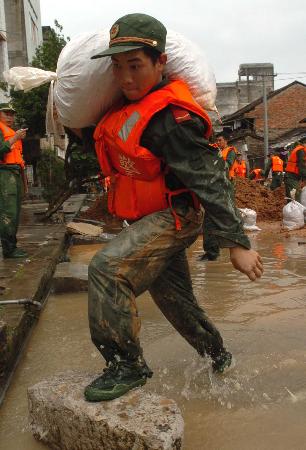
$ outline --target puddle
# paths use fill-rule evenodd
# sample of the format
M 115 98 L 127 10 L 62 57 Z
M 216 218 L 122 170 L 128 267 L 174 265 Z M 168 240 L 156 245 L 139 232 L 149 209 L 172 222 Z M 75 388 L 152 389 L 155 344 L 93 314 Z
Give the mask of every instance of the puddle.
M 259 250 L 264 260 L 265 274 L 260 282 L 250 283 L 244 275 L 232 270 L 224 249 L 218 262 L 203 263 L 197 259 L 202 254 L 201 241 L 196 242 L 188 252 L 195 292 L 197 298 L 221 331 L 226 345 L 234 354 L 235 366 L 224 376 L 213 374 L 208 360 L 199 358 L 194 351 L 164 318 L 146 292 L 137 300 L 142 320 L 141 340 L 148 363 L 155 374 L 144 388 L 172 398 L 180 405 L 185 421 L 185 450 L 301 450 L 305 448 L 306 434 L 306 326 L 306 284 L 305 273 L 306 247 L 298 244 L 299 238 L 267 237 L 262 233 L 252 237 L 255 247 Z M 27 349 L 21 360 L 0 413 L 0 448 L 8 450 L 36 450 L 47 448 L 33 439 L 28 429 L 26 392 L 27 387 L 54 374 L 68 370 L 99 371 L 102 367 L 101 358 L 90 341 L 87 319 L 87 294 L 76 294 L 51 296 L 30 339 Z M 71 261 L 87 264 L 101 245 L 77 245 L 71 248 L 69 254 Z

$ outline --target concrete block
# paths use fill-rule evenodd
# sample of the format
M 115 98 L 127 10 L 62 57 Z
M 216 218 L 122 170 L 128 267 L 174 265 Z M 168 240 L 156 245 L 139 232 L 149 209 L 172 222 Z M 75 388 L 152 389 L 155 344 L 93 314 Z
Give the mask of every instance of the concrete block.
M 88 266 L 84 264 L 78 263 L 63 262 L 58 264 L 52 281 L 52 291 L 55 293 L 78 292 L 88 290 Z
M 28 389 L 28 393 L 30 420 L 30 428 L 35 437 L 53 449 L 60 450 L 176 450 L 182 449 L 184 423 L 179 408 L 173 400 L 162 397 L 156 394 L 147 392 L 143 389 L 135 389 L 124 396 L 109 402 L 90 403 L 85 401 L 83 393 L 85 386 L 91 382 L 98 374 L 91 375 L 73 372 L 69 372 L 41 382 Z

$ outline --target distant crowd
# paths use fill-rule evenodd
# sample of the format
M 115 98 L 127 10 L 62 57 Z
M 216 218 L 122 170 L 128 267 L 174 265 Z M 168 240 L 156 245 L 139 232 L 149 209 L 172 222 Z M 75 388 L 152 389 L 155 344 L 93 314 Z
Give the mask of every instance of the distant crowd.
M 232 180 L 237 177 L 243 178 L 247 178 L 255 182 L 264 183 L 268 180 L 270 189 L 273 190 L 281 186 L 284 181 L 286 193 L 286 197 L 288 201 L 296 199 L 298 202 L 300 198 L 302 184 L 306 181 L 306 136 L 298 141 L 289 144 L 284 148 L 271 149 L 264 167 L 265 168 L 255 167 L 250 170 L 247 161 L 243 159 L 243 155 L 233 146 L 229 145 L 229 136 L 225 133 L 220 133 L 217 137 L 215 143 L 211 144 L 212 147 L 219 149 L 226 164 L 226 168 L 228 172 L 228 177 Z M 271 177 L 268 176 L 271 172 Z

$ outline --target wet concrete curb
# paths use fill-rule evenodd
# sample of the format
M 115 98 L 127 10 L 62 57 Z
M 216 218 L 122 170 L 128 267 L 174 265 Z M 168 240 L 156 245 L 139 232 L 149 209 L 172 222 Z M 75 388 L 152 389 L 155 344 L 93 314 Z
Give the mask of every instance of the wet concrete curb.
M 0 306 L 0 404 L 2 403 L 12 375 L 24 348 L 28 337 L 39 316 L 50 289 L 54 272 L 57 264 L 69 243 L 65 225 L 61 223 L 50 223 L 46 224 L 38 222 L 39 212 L 45 210 L 46 204 L 30 203 L 23 205 L 23 216 L 18 235 L 18 245 L 27 251 L 30 256 L 26 259 L 4 260 L 0 257 L 0 280 L 1 290 L 0 301 L 28 299 L 29 305 L 13 304 Z M 71 196 L 67 201 L 70 215 L 75 215 L 80 209 L 85 199 L 86 195 Z M 30 302 L 37 302 L 37 304 L 30 304 Z

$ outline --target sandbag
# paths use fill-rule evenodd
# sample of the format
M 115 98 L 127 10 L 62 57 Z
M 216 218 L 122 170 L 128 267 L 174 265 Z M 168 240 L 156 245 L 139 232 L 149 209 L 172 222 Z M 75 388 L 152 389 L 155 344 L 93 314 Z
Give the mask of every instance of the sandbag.
M 306 186 L 304 187 L 303 188 L 301 192 L 300 202 L 306 209 Z
M 14 67 L 5 73 L 6 80 L 17 89 L 23 89 L 24 85 L 27 90 L 40 84 L 56 79 L 53 90 L 50 94 L 53 98 L 57 113 L 62 124 L 71 128 L 80 128 L 97 124 L 103 114 L 120 98 L 121 94 L 114 81 L 111 65 L 111 58 L 107 57 L 92 60 L 91 56 L 95 55 L 108 48 L 109 42 L 109 30 L 86 33 L 72 39 L 66 45 L 59 56 L 56 74 L 52 72 L 46 72 L 45 77 L 38 68 L 18 68 L 17 74 Z M 204 109 L 215 110 L 216 84 L 214 75 L 201 49 L 182 35 L 168 29 L 166 47 L 168 59 L 165 69 L 166 74 L 170 80 L 179 79 L 184 80 L 189 87 L 194 98 Z M 53 103 L 49 102 L 49 106 L 51 109 Z
M 88 33 L 71 40 L 64 48 L 59 57 L 57 69 L 58 80 L 55 86 L 54 97 L 55 103 L 61 120 L 64 125 L 73 128 L 80 128 L 91 125 L 96 124 L 104 113 L 117 101 L 121 94 L 114 81 L 111 65 L 111 58 L 107 57 L 91 60 L 91 56 L 95 55 L 108 48 L 109 42 L 109 31 L 101 31 L 94 33 Z M 182 79 L 187 83 L 195 99 L 204 109 L 215 110 L 216 84 L 214 75 L 199 47 L 178 33 L 168 30 L 166 46 L 166 52 L 168 56 L 165 72 L 169 79 Z
M 305 207 L 300 203 L 294 200 L 286 204 L 283 208 L 283 228 L 287 230 L 292 230 L 302 228 L 304 225 L 304 213 Z
M 257 214 L 254 210 L 246 208 L 238 208 L 241 214 L 243 221 L 243 227 L 245 230 L 252 231 L 258 231 L 262 230 L 256 225 Z

